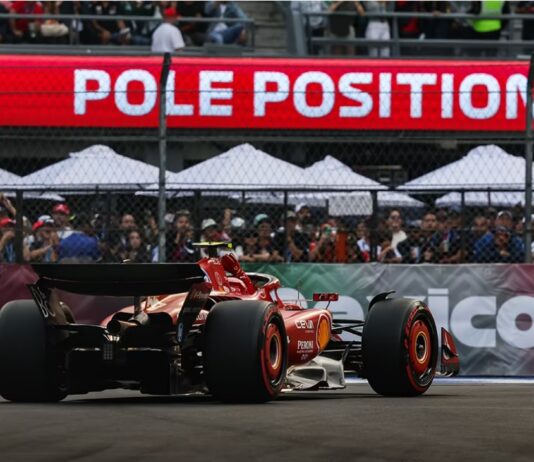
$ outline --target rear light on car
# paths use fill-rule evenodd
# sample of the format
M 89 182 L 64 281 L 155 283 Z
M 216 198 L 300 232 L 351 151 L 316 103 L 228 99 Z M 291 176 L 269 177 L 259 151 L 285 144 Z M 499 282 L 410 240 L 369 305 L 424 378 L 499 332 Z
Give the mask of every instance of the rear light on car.
M 313 301 L 326 301 L 330 302 L 334 301 L 338 301 L 339 297 L 339 293 L 314 293 L 313 296 Z
M 326 317 L 322 317 L 319 323 L 317 334 L 317 339 L 319 347 L 321 351 L 325 349 L 330 340 L 331 329 L 330 328 L 330 323 Z

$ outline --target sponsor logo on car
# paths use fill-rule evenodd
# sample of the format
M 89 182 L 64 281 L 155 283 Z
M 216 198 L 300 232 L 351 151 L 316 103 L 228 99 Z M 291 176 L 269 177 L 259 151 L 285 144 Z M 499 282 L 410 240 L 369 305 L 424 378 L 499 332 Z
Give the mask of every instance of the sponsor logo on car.
M 303 319 L 295 321 L 295 326 L 299 329 L 314 329 L 314 325 L 313 320 L 306 320 Z
M 297 343 L 297 352 L 301 353 L 304 352 L 309 352 L 313 351 L 314 347 L 314 342 L 311 340 L 298 340 Z

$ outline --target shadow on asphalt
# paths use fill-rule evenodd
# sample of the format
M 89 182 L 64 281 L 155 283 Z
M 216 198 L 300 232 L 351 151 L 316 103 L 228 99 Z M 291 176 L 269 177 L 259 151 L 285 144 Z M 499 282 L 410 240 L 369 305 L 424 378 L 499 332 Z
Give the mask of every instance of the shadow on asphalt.
M 148 405 L 152 406 L 157 405 L 196 405 L 203 404 L 208 406 L 229 404 L 233 406 L 248 405 L 254 405 L 258 403 L 223 403 L 209 396 L 205 395 L 170 396 L 148 396 L 139 394 L 139 396 L 115 397 L 93 397 L 68 398 L 64 401 L 56 403 L 14 403 L 6 401 L 0 401 L 0 406 L 34 406 L 38 404 L 42 406 L 59 406 L 63 407 L 82 406 L 95 406 Z M 275 400 L 267 403 L 261 403 L 262 406 L 276 405 L 278 403 L 298 401 L 331 400 L 365 400 L 369 399 L 386 400 L 416 399 L 417 401 L 450 398 L 454 398 L 458 395 L 452 394 L 427 394 L 422 396 L 410 398 L 402 397 L 383 397 L 379 395 L 367 393 L 327 392 L 294 392 L 292 393 L 284 393 Z

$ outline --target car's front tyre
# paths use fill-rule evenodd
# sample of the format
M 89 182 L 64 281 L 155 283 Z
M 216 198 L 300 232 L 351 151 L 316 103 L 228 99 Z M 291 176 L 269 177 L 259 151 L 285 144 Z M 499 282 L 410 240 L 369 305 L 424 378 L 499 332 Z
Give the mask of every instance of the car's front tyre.
M 436 327 L 430 310 L 421 301 L 410 299 L 388 299 L 378 302 L 370 308 L 363 331 L 362 340 L 364 371 L 370 385 L 377 393 L 387 396 L 415 396 L 424 393 L 430 386 L 434 378 L 438 354 L 438 341 Z

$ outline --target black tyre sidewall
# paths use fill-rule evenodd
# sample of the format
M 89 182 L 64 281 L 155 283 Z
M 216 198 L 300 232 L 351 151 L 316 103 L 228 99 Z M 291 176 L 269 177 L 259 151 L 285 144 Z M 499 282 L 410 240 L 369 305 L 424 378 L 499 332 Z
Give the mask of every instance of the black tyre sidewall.
M 47 326 L 37 306 L 33 300 L 20 300 L 7 303 L 0 311 L 0 395 L 11 401 L 57 401 L 66 397 L 66 392 L 60 388 L 56 364 L 57 358 L 47 339 Z
M 432 382 L 438 358 L 438 345 L 437 332 L 431 312 L 421 301 L 409 299 L 393 299 L 380 302 L 373 306 L 368 315 L 363 331 L 363 357 L 365 374 L 371 386 L 377 393 L 387 396 L 414 396 L 424 393 Z M 422 320 L 426 325 L 430 333 L 431 353 L 430 366 L 432 370 L 420 384 L 417 379 L 411 367 L 409 358 L 408 343 L 411 328 L 417 320 Z
M 260 301 L 236 301 L 219 302 L 210 311 L 206 324 L 204 343 L 204 373 L 209 391 L 219 400 L 233 402 L 263 402 L 276 398 L 284 384 L 287 365 L 287 337 L 282 316 L 272 303 Z M 282 337 L 283 361 L 281 373 L 276 383 L 272 384 L 265 376 L 265 371 L 262 367 L 262 350 L 264 346 L 266 328 L 270 322 L 276 323 Z

